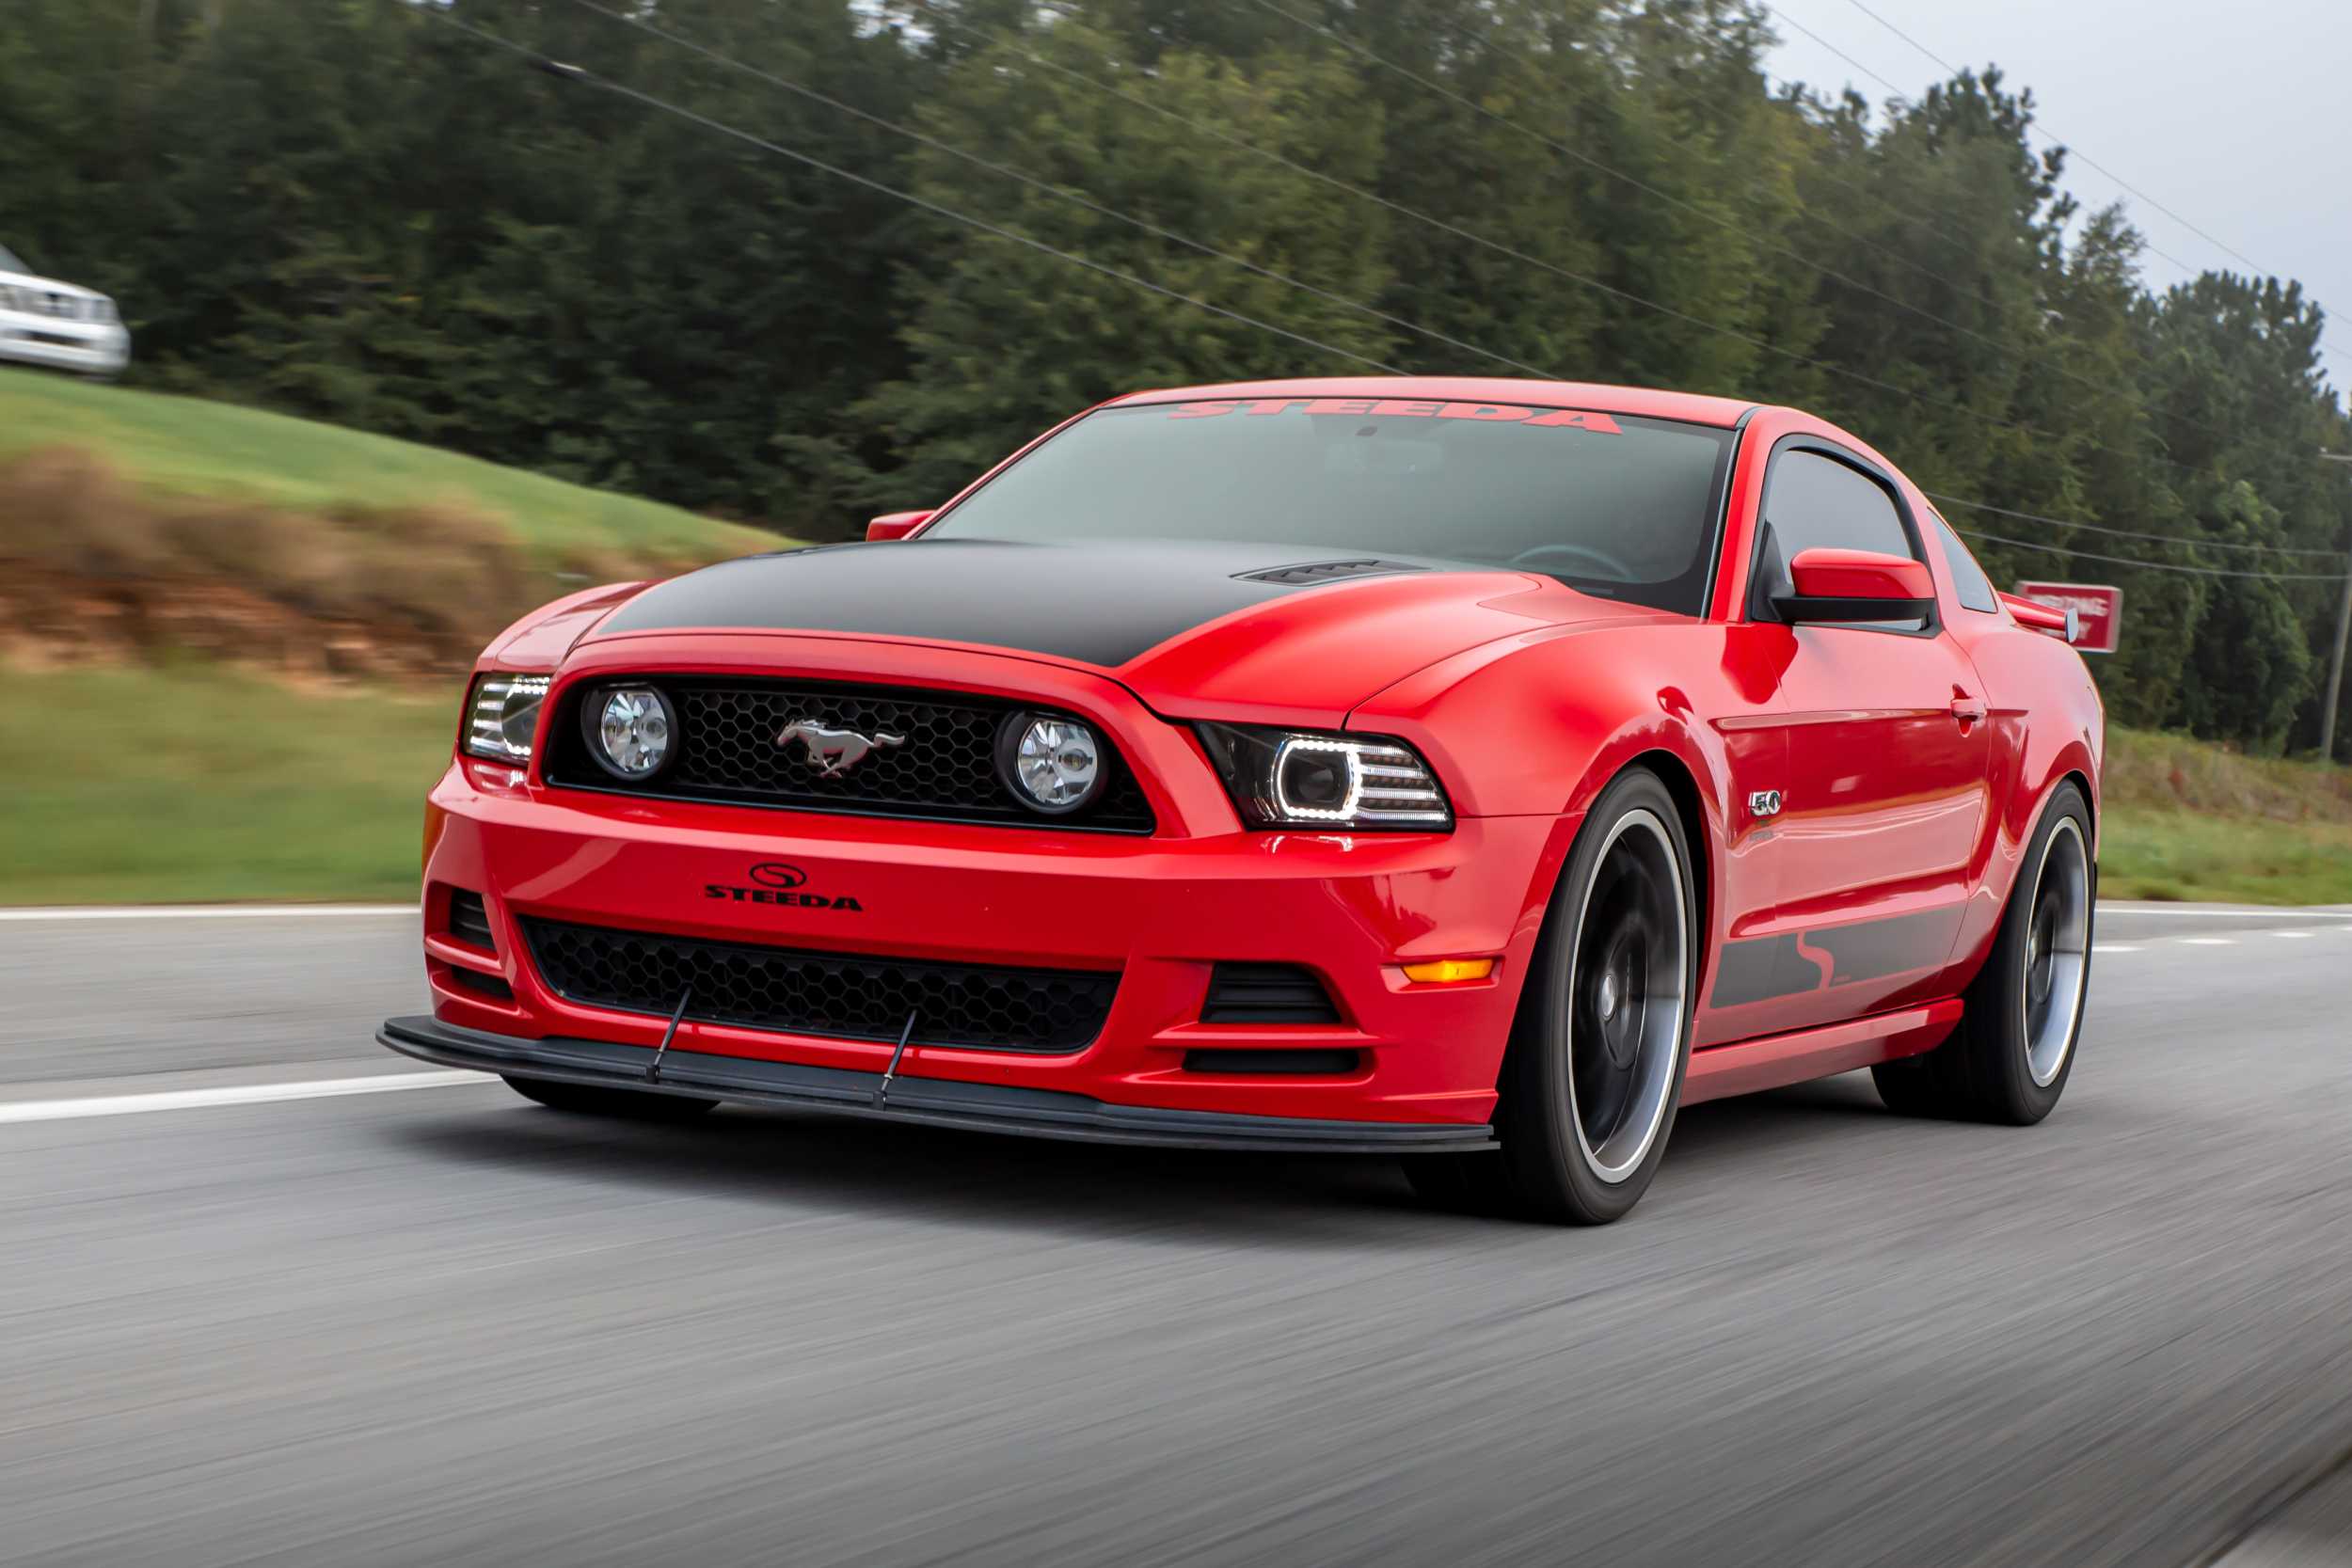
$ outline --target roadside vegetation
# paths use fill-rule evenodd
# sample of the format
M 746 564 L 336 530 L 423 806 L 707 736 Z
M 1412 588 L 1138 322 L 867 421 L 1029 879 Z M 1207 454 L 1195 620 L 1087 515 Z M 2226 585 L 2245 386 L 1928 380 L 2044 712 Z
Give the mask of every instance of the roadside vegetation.
M 2205 899 L 2283 904 L 2352 903 L 2352 769 L 2296 761 L 2248 757 L 2181 736 L 2112 731 L 2105 789 L 2101 894 L 2112 898 Z
M 786 543 L 771 534 L 623 495 L 585 488 L 430 447 L 230 404 L 89 385 L 18 370 L 0 376 L 0 647 L 20 663 L 62 664 L 192 654 L 289 675 L 423 675 L 463 659 L 516 614 L 579 583 L 660 575 Z

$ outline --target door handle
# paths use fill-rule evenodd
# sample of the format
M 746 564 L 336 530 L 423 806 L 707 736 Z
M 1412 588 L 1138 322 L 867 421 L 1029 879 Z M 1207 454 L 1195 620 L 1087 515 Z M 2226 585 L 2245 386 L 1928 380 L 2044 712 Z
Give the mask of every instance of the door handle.
M 1985 719 L 1988 711 L 1984 702 L 1956 688 L 1949 705 L 1952 716 L 1963 727 Z

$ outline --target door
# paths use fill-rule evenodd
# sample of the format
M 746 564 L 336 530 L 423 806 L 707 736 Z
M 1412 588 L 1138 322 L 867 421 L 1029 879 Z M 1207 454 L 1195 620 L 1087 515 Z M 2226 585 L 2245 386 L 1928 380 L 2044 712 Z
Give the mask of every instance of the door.
M 1795 627 L 1782 624 L 1770 600 L 1787 590 L 1786 562 L 1804 549 L 1821 546 L 1871 550 L 1926 561 L 1924 535 L 1890 480 L 1871 464 L 1821 439 L 1799 436 L 1775 446 L 1766 478 L 1748 619 L 1785 661 L 1775 713 L 1788 741 L 1771 846 L 1775 892 L 1772 915 L 1724 953 L 1713 1005 L 1738 1008 L 1742 1034 L 1771 1033 L 1836 1022 L 1939 993 L 1980 863 L 1978 844 L 1989 827 L 1990 730 L 1981 685 L 1964 652 L 1944 629 L 1940 610 L 1916 621 Z

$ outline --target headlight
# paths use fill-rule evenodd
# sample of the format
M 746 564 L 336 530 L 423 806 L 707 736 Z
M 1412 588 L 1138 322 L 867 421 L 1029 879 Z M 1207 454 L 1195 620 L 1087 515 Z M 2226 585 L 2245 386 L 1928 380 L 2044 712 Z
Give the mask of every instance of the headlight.
M 470 755 L 520 765 L 530 762 L 539 712 L 551 682 L 548 675 L 523 675 L 494 673 L 482 677 L 475 688 L 469 708 L 469 724 L 462 750 Z
M 670 706 L 660 691 L 646 686 L 628 686 L 592 690 L 581 704 L 581 717 L 592 752 L 606 769 L 621 779 L 635 782 L 649 778 L 665 765 L 671 755 L 675 729 Z
M 1108 777 L 1102 744 L 1089 726 L 1073 719 L 1051 714 L 1015 713 L 1002 723 L 997 741 L 997 767 L 1006 784 L 1024 804 L 1045 815 L 1059 816 L 1075 812 L 1094 800 Z
M 1219 772 L 1246 825 L 1256 828 L 1291 827 L 1450 831 L 1451 808 L 1432 771 L 1408 745 L 1388 737 L 1258 728 L 1203 722 L 1197 727 L 1207 753 Z

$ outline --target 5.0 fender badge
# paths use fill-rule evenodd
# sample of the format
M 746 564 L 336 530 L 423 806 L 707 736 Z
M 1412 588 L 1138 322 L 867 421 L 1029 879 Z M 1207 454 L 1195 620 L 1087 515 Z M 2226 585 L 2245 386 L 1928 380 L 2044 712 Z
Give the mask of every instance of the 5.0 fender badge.
M 1783 792 L 1777 789 L 1752 792 L 1748 799 L 1748 806 L 1752 816 L 1758 818 L 1764 818 L 1775 816 L 1782 810 L 1784 801 Z

